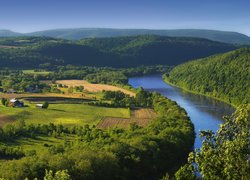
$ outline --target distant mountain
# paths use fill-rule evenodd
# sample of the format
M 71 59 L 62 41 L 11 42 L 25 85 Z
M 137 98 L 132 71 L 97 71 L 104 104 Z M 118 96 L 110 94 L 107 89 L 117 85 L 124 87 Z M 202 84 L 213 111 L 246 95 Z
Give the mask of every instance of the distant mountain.
M 38 67 L 40 64 L 49 63 L 57 65 L 65 65 L 70 64 L 74 65 L 97 66 L 124 67 L 130 67 L 144 65 L 176 65 L 194 59 L 209 56 L 214 54 L 226 52 L 238 48 L 237 46 L 208 40 L 199 38 L 169 37 L 150 35 L 140 35 L 142 36 L 103 38 L 93 38 L 76 41 L 72 41 L 45 37 L 27 37 L 5 38 L 0 39 L 0 67 Z
M 23 34 L 15 32 L 8 30 L 1 30 L 0 28 L 0 37 L 11 37 L 22 36 Z
M 114 37 L 123 36 L 148 35 L 158 35 L 162 36 L 181 37 L 194 37 L 205 38 L 210 40 L 222 42 L 226 43 L 245 44 L 250 44 L 250 37 L 240 33 L 234 32 L 221 31 L 211 30 L 186 29 L 168 30 L 159 30 L 137 29 L 121 29 L 89 28 L 80 28 L 76 29 L 61 29 L 49 30 L 37 32 L 27 34 L 25 35 L 38 36 L 47 36 L 51 37 L 67 39 L 72 40 L 77 40 L 85 38 L 98 37 Z
M 112 37 L 126 36 L 147 35 L 155 35 L 175 37 L 196 37 L 203 38 L 215 41 L 234 44 L 250 44 L 250 37 L 240 33 L 234 32 L 222 31 L 210 30 L 188 29 L 164 30 L 137 29 L 123 29 L 101 28 L 76 28 L 72 29 L 55 29 L 35 32 L 23 34 L 19 33 L 12 32 L 7 30 L 3 30 L 2 34 L 0 29 L 0 37 L 25 35 L 26 36 L 46 36 L 50 37 L 66 39 L 71 40 L 78 40 L 86 38 Z
M 165 78 L 170 82 L 180 87 L 196 92 L 217 98 L 219 98 L 227 102 L 237 105 L 244 103 L 249 103 L 250 101 L 250 48 L 241 48 L 233 51 L 218 55 L 216 55 L 193 61 L 185 63 L 175 67 Z

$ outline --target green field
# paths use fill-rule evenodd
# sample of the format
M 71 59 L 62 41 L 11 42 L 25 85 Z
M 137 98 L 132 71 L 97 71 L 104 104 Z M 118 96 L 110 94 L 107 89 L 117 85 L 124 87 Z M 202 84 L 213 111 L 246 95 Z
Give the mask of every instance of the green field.
M 129 109 L 123 108 L 110 108 L 91 106 L 83 104 L 50 104 L 48 109 L 42 109 L 36 108 L 34 104 L 30 104 L 29 107 L 17 108 L 13 108 L 0 106 L 1 115 L 5 115 L 11 118 L 16 120 L 21 119 L 25 120 L 26 124 L 48 124 L 50 123 L 66 125 L 68 126 L 73 125 L 81 125 L 88 124 L 93 125 L 97 123 L 104 117 L 118 117 L 129 118 L 130 114 Z
M 45 75 L 51 73 L 49 71 L 45 71 L 37 72 L 34 70 L 23 70 L 21 71 L 25 74 L 36 74 Z
M 41 154 L 48 151 L 51 146 L 60 147 L 58 146 L 63 146 L 65 142 L 70 142 L 76 139 L 76 136 L 72 135 L 65 135 L 64 137 L 60 137 L 42 136 L 38 136 L 34 138 L 22 138 L 6 143 L 2 144 L 14 147 L 21 147 L 21 148 L 26 155 L 28 155 L 34 152 L 35 150 L 36 154 Z M 0 145 L 1 147 L 1 142 Z

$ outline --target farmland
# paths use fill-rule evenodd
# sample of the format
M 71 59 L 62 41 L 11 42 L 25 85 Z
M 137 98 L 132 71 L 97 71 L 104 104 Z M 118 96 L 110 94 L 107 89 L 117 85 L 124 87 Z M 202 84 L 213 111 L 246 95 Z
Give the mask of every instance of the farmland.
M 30 69 L 32 70 L 25 70 L 21 71 L 25 74 L 27 74 L 36 75 L 34 74 L 39 75 L 45 75 L 51 73 L 48 71 L 37 71 Z
M 48 124 L 50 123 L 66 125 L 66 126 L 77 125 L 91 124 L 93 125 L 99 122 L 103 118 L 108 116 L 115 117 L 128 118 L 130 117 L 129 110 L 125 108 L 111 108 L 99 107 L 91 106 L 83 104 L 50 104 L 49 109 L 41 109 L 35 108 L 35 104 L 30 104 L 29 107 L 19 108 L 9 108 L 0 106 L 0 111 L 3 116 L 0 117 L 0 121 L 5 122 L 11 119 L 16 120 L 21 120 L 21 119 L 25 120 L 26 124 Z
M 135 96 L 135 93 L 134 93 L 130 91 L 116 86 L 104 84 L 93 84 L 88 82 L 84 80 L 60 80 L 55 82 L 59 83 L 57 84 L 62 84 L 64 85 L 73 87 L 78 86 L 84 86 L 84 89 L 90 92 L 100 92 L 104 90 L 115 91 L 122 91 L 122 92 L 131 96 Z
M 90 99 L 95 96 L 90 94 L 84 93 L 84 96 L 82 96 L 82 94 L 78 93 L 66 94 L 50 93 L 26 93 L 14 94 L 14 93 L 12 94 L 0 93 L 0 98 L 9 98 L 7 99 L 16 98 L 22 98 L 35 97 L 33 98 L 40 97 L 56 97 L 60 98 L 58 97 L 65 98 L 80 98 L 82 99 L 84 97 L 84 99 Z
M 130 124 L 134 123 L 140 126 L 145 127 L 156 117 L 156 113 L 151 109 L 147 108 L 143 108 L 139 109 L 131 110 L 131 114 L 130 118 L 120 118 L 110 117 L 106 117 L 99 123 L 97 127 L 104 129 L 111 128 L 119 127 L 120 128 L 128 128 Z

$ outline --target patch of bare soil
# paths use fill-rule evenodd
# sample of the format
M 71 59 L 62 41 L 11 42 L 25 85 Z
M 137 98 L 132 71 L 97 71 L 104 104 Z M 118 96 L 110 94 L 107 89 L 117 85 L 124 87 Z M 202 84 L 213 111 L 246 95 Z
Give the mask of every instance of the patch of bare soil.
M 75 87 L 76 86 L 84 86 L 84 89 L 90 92 L 100 92 L 104 90 L 115 91 L 122 91 L 122 92 L 131 96 L 135 96 L 135 93 L 125 89 L 111 85 L 101 84 L 93 84 L 88 82 L 84 80 L 60 80 L 55 82 L 59 84 Z
M 121 128 L 128 128 L 131 123 L 135 123 L 139 125 L 139 126 L 146 127 L 157 115 L 154 111 L 154 110 L 147 108 L 142 108 L 140 109 L 132 110 L 131 113 L 131 117 L 129 118 L 121 118 L 107 117 L 102 120 L 97 126 L 99 128 L 105 129 L 118 127 Z
M 10 123 L 14 122 L 14 119 L 8 116 L 2 115 L 0 115 L 0 127 L 3 127 L 5 125 L 3 124 Z

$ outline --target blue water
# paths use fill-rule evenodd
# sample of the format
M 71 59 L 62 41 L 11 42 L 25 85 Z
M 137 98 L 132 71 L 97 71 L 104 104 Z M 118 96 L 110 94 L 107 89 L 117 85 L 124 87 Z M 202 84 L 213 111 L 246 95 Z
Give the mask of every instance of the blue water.
M 135 88 L 142 87 L 147 90 L 151 91 L 155 91 L 172 100 L 175 101 L 182 107 L 186 110 L 195 127 L 196 137 L 195 141 L 194 148 L 200 148 L 202 144 L 202 140 L 199 136 L 199 130 L 211 130 L 215 132 L 218 130 L 220 124 L 224 122 L 221 116 L 227 115 L 231 115 L 234 110 L 233 107 L 223 102 L 207 97 L 190 93 L 177 88 L 165 83 L 162 79 L 161 75 L 151 75 L 147 76 L 135 77 L 129 79 L 129 83 Z

